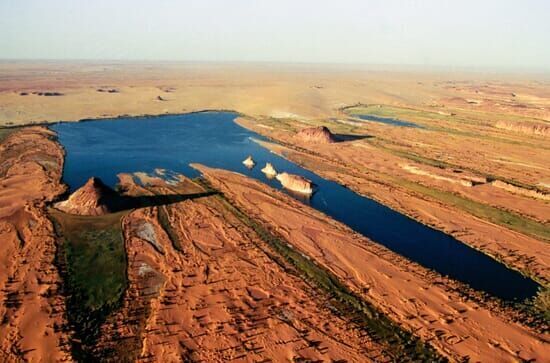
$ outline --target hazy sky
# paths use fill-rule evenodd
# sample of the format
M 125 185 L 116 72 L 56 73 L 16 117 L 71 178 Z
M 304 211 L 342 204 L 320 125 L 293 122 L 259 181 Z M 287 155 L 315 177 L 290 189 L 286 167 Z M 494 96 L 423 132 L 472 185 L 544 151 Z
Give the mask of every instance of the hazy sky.
M 253 61 L 311 62 L 467 66 L 550 69 L 550 0 L 271 0 L 43 0 L 0 0 L 0 58 L 51 59 L 96 59 Z

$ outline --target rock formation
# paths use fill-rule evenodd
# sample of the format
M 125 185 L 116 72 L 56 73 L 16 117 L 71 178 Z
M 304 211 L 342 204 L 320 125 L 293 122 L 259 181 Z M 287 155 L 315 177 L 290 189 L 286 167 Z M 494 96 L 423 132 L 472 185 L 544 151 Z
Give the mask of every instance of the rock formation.
M 32 93 L 32 94 L 40 96 L 63 96 L 64 94 L 60 92 L 50 92 L 52 91 L 44 92 L 38 92 L 36 91 Z
M 460 184 L 467 187 L 471 187 L 474 185 L 473 181 L 465 178 L 455 178 L 443 175 L 438 175 L 411 165 L 400 165 L 403 169 L 413 174 L 422 176 L 426 176 L 433 179 L 438 180 L 444 181 L 457 184 Z M 482 179 L 477 178 L 478 181 Z
M 262 169 L 261 170 L 267 177 L 271 179 L 277 176 L 277 172 L 271 163 L 266 163 L 266 166 Z
M 96 92 L 109 93 L 119 93 L 119 90 L 115 88 L 100 88 L 96 90 L 98 91 Z
M 255 162 L 252 157 L 252 156 L 249 155 L 243 162 L 243 163 L 246 167 L 250 169 L 254 167 L 256 163 Z
M 550 200 L 550 194 L 535 190 L 532 190 L 513 185 L 499 180 L 491 181 L 491 185 L 498 188 L 509 191 L 509 192 L 522 195 L 533 198 L 538 199 L 546 200 Z
M 66 200 L 55 204 L 55 208 L 69 214 L 86 215 L 96 216 L 111 213 L 121 206 L 121 197 L 113 190 L 106 185 L 98 178 L 92 176 L 86 183 L 86 184 L 77 190 Z
M 301 176 L 288 173 L 284 172 L 277 175 L 276 178 L 280 181 L 284 188 L 297 192 L 305 194 L 313 194 L 313 183 L 309 180 Z
M 532 122 L 514 122 L 500 121 L 496 123 L 495 127 L 501 129 L 528 134 L 538 135 L 543 136 L 550 136 L 550 126 L 545 124 Z
M 329 143 L 333 143 L 337 141 L 334 136 L 327 127 L 323 126 L 314 127 L 303 129 L 297 133 L 296 137 L 304 141 L 308 142 Z

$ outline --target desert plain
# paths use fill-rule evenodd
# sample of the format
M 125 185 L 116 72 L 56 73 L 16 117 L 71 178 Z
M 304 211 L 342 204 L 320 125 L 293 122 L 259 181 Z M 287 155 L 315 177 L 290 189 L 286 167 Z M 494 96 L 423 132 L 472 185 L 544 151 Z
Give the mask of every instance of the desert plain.
M 550 79 L 547 75 L 481 73 L 441 70 L 376 68 L 352 66 L 258 64 L 70 62 L 2 62 L 0 70 L 0 361 L 352 361 L 545 361 L 550 354 L 548 323 L 550 312 Z M 62 176 L 65 152 L 49 123 L 135 116 L 191 113 L 224 110 L 238 112 L 236 123 L 265 137 L 261 146 L 323 177 L 450 236 L 541 285 L 537 294 L 526 301 L 506 302 L 409 260 L 289 195 L 241 174 L 200 164 L 193 165 L 203 176 L 194 180 L 183 175 L 168 179 L 165 172 L 120 174 L 116 192 L 93 180 L 70 197 Z

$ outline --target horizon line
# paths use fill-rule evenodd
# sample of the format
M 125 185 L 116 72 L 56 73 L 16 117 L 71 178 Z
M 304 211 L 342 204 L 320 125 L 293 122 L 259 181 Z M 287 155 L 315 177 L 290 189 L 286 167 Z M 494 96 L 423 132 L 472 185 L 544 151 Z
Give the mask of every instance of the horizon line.
M 33 62 L 60 63 L 94 63 L 103 64 L 107 63 L 163 64 L 199 64 L 238 65 L 242 64 L 257 65 L 315 66 L 324 67 L 343 67 L 348 68 L 353 67 L 366 68 L 370 67 L 375 68 L 391 68 L 395 70 L 413 70 L 462 71 L 476 73 L 526 73 L 530 74 L 537 73 L 550 74 L 550 67 L 543 68 L 530 66 L 520 67 L 516 66 L 466 65 L 434 64 L 380 63 L 358 62 L 300 61 L 262 60 L 204 60 L 182 59 L 145 59 L 129 58 L 127 59 L 117 58 L 23 58 L 0 57 L 0 63 Z

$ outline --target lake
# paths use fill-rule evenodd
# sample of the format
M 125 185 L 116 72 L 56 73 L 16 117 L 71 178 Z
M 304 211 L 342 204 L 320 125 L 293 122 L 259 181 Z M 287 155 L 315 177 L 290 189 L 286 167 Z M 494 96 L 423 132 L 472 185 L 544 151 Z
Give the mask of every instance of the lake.
M 188 166 L 192 162 L 239 172 L 281 190 L 279 181 L 267 179 L 260 170 L 267 162 L 271 162 L 279 173 L 284 171 L 304 176 L 312 180 L 318 187 L 316 193 L 309 199 L 299 198 L 304 202 L 352 228 L 358 232 L 419 264 L 467 284 L 476 289 L 508 301 L 525 299 L 535 295 L 540 285 L 450 236 L 426 226 L 375 201 L 361 196 L 334 182 L 327 180 L 272 153 L 255 143 L 251 138 L 264 139 L 257 134 L 241 127 L 232 121 L 238 115 L 228 112 L 206 112 L 179 115 L 133 118 L 122 118 L 73 123 L 58 123 L 50 127 L 56 132 L 66 151 L 63 179 L 73 190 L 81 186 L 92 176 L 100 177 L 106 184 L 114 187 L 118 181 L 116 174 L 142 171 L 152 173 L 157 167 L 196 178 L 200 173 Z M 241 162 L 250 154 L 258 164 L 251 170 L 247 169 Z

